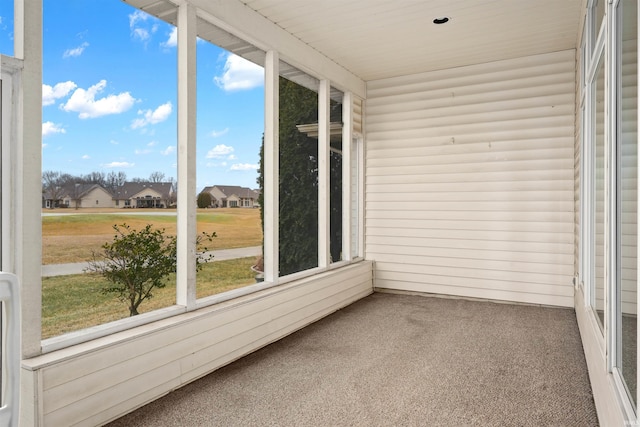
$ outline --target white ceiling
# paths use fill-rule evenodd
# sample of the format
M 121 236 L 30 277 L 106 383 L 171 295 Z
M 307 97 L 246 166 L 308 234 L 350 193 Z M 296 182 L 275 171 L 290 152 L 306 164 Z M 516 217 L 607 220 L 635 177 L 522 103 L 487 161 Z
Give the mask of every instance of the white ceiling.
M 237 1 L 265 18 L 365 81 L 526 56 L 575 48 L 583 10 L 586 6 L 586 0 L 218 0 L 210 4 L 212 8 L 225 8 L 227 4 Z M 199 36 L 211 41 L 251 60 L 259 53 L 257 48 L 199 19 Z M 172 23 L 176 20 L 175 0 L 124 0 L 130 4 Z M 435 25 L 432 20 L 447 16 L 451 21 L 442 25 Z M 207 4 L 203 0 L 196 3 Z
M 240 0 L 247 6 L 366 81 L 432 70 L 442 69 L 574 48 L 578 38 L 583 0 L 319 0 Z M 451 21 L 442 25 L 433 24 L 433 18 L 449 17 Z

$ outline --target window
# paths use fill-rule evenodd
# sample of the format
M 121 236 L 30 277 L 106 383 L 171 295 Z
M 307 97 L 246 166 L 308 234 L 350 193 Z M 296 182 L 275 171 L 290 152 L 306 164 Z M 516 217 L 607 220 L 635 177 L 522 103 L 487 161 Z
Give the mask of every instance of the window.
M 280 67 L 279 92 L 279 267 L 279 275 L 284 276 L 318 267 L 318 196 L 318 171 L 318 96 L 319 80 L 304 73 L 287 63 L 281 62 Z
M 589 41 L 591 48 L 591 54 L 595 49 L 595 45 L 601 31 L 605 31 L 603 29 L 605 23 L 604 19 L 606 8 L 607 0 L 591 0 L 591 4 L 589 10 L 589 19 L 591 24 L 589 33 L 590 35 Z
M 593 268 L 592 275 L 592 286 L 593 291 L 591 305 L 596 314 L 601 330 L 604 334 L 606 313 L 605 255 L 605 240 L 606 234 L 605 213 L 607 202 L 605 198 L 606 174 L 607 169 L 605 165 L 605 118 L 604 55 L 600 55 L 594 79 L 591 85 L 593 103 L 592 108 L 592 156 L 594 176 L 592 216 L 593 222 L 592 227 L 593 233 L 592 264 Z
M 231 250 L 233 254 L 230 259 L 221 260 L 220 256 L 214 255 L 213 262 L 203 263 L 200 271 L 196 275 L 196 296 L 200 300 L 206 297 L 213 297 L 224 292 L 253 285 L 262 280 L 261 256 L 263 236 L 260 210 L 236 209 L 250 206 L 248 195 L 257 193 L 259 171 L 260 151 L 264 130 L 264 52 L 211 24 L 198 18 L 197 24 L 199 40 L 196 46 L 197 54 L 197 158 L 196 165 L 198 194 L 206 193 L 197 212 L 198 232 L 215 232 L 217 237 L 203 246 L 215 251 Z M 220 209 L 205 209 L 208 200 Z M 241 51 L 242 56 L 224 48 L 228 46 Z
M 14 45 L 13 41 L 14 21 L 14 0 L 10 0 L 8 1 L 2 1 L 2 7 L 0 10 L 1 21 L 0 30 L 0 54 L 10 56 L 14 56 Z
M 137 231 L 148 225 L 164 231 L 165 236 L 176 236 L 176 212 L 155 213 L 153 209 L 168 205 L 175 176 L 176 148 L 176 48 L 172 40 L 175 27 L 117 0 L 100 2 L 100 13 L 96 13 L 96 5 L 86 2 L 43 0 L 43 105 L 42 184 L 51 206 L 79 210 L 93 207 L 107 210 L 71 216 L 54 209 L 42 217 L 42 239 L 43 263 L 50 273 L 43 277 L 42 296 L 42 338 L 48 338 L 128 317 L 131 312 L 115 293 L 102 293 L 111 283 L 97 273 L 86 274 L 79 265 L 74 274 L 59 275 L 54 265 L 84 263 L 92 260 L 94 252 L 99 253 L 102 244 L 114 241 L 114 225 L 127 224 Z M 164 287 L 154 289 L 151 297 L 140 304 L 138 312 L 144 313 L 176 304 L 175 277 L 169 276 Z M 147 208 L 146 216 L 115 215 L 107 209 L 121 206 L 118 201 L 126 198 L 125 207 Z M 112 66 L 116 62 L 127 67 Z
M 143 316 L 129 320 L 125 305 L 101 292 L 100 277 L 84 274 L 73 277 L 46 275 L 42 281 L 42 348 L 44 352 L 215 303 L 284 282 L 328 268 L 330 263 L 349 260 L 351 251 L 358 254 L 362 191 L 361 140 L 343 139 L 344 100 L 352 95 L 332 87 L 329 80 L 320 80 L 287 63 L 280 61 L 279 102 L 270 97 L 280 116 L 276 150 L 269 149 L 271 158 L 279 157 L 279 168 L 266 177 L 262 171 L 265 104 L 263 82 L 265 57 L 277 58 L 276 52 L 265 53 L 197 16 L 193 7 L 183 7 L 178 15 L 180 29 L 115 0 L 104 3 L 101 16 L 88 13 L 89 3 L 44 1 L 44 119 L 43 170 L 51 171 L 43 206 L 107 206 L 132 209 L 117 214 L 100 213 L 114 224 L 124 222 L 142 227 L 148 224 L 165 228 L 165 235 L 178 237 L 178 249 L 192 248 L 188 229 L 218 233 L 209 250 L 249 250 L 251 254 L 232 260 L 216 258 L 196 273 L 193 252 L 178 254 L 178 270 L 140 312 Z M 113 231 L 76 237 L 97 227 L 97 220 L 89 215 L 64 216 L 55 211 L 42 217 L 44 266 L 66 262 L 56 256 L 78 257 L 68 262 L 86 261 L 88 244 L 98 247 L 113 238 Z M 277 251 L 281 263 L 269 263 L 269 281 L 262 284 L 264 196 L 271 196 L 269 215 L 280 220 L 272 230 L 271 254 Z M 178 204 L 176 156 L 180 165 L 180 187 L 197 184 L 200 188 L 181 194 L 181 202 L 210 186 L 210 210 L 195 211 L 195 203 Z M 126 31 L 60 48 L 70 40 L 96 33 L 79 28 L 97 25 L 116 27 L 130 26 Z M 126 70 L 106 65 L 113 42 L 125 47 L 117 51 L 131 56 Z M 318 135 L 320 85 L 323 93 L 323 122 L 330 130 L 320 152 Z M 95 106 L 114 99 L 129 107 L 99 115 Z M 187 45 L 198 53 L 188 49 L 190 60 L 176 65 L 176 45 Z M 112 194 L 108 203 L 84 186 L 96 183 Z M 61 292 L 70 288 L 58 281 L 76 281 L 91 292 Z M 76 93 L 89 95 L 84 110 L 68 100 Z M 176 106 L 186 98 L 189 112 L 177 121 Z M 195 124 L 195 135 L 178 132 L 178 124 Z M 230 210 L 244 221 L 228 227 Z M 322 204 L 327 214 L 319 215 L 320 188 L 327 192 Z M 175 211 L 153 212 L 175 206 L 179 211 L 189 213 L 176 219 Z M 151 67 L 154 74 L 153 91 L 145 79 Z M 197 91 L 197 96 L 176 97 L 175 86 L 181 93 Z M 345 213 L 347 204 L 354 219 L 346 227 Z M 89 302 L 82 298 L 89 293 L 105 298 Z M 359 176 L 356 184 L 344 185 L 345 177 Z M 94 143 L 74 146 L 76 137 Z M 73 188 L 58 179 L 74 177 Z M 349 248 L 343 245 L 345 232 L 352 240 Z M 110 302 L 120 307 L 117 315 L 110 311 Z M 271 185 L 270 194 L 265 195 L 265 179 Z M 187 42 L 177 37 L 178 32 L 189 35 Z M 86 169 L 87 165 L 99 165 L 103 170 Z M 326 237 L 319 236 L 319 228 L 326 230 Z M 320 173 L 320 156 L 326 170 Z M 59 16 L 79 17 L 70 21 Z M 89 151 L 78 154 L 78 146 Z M 176 68 L 182 75 L 177 83 Z M 272 207 L 277 195 L 279 206 Z M 55 235 L 64 229 L 67 235 Z M 64 170 L 53 169 L 64 164 Z M 84 245 L 68 245 L 80 241 Z
M 344 93 L 332 87 L 330 93 L 329 124 L 330 144 L 329 151 L 329 204 L 330 212 L 329 216 L 330 228 L 329 238 L 330 262 L 337 262 L 343 260 L 343 208 L 343 142 L 342 138 L 343 132 L 343 101 Z M 346 150 L 350 147 L 344 147 Z
M 617 59 L 616 77 L 618 81 L 616 94 L 617 118 L 615 131 L 617 154 L 617 208 L 619 212 L 617 224 L 617 273 L 616 300 L 619 304 L 616 319 L 618 326 L 616 333 L 617 358 L 616 363 L 626 386 L 628 394 L 633 403 L 637 405 L 637 286 L 637 225 L 638 203 L 637 199 L 638 185 L 637 85 L 637 0 L 621 0 L 615 9 L 618 30 L 615 35 Z

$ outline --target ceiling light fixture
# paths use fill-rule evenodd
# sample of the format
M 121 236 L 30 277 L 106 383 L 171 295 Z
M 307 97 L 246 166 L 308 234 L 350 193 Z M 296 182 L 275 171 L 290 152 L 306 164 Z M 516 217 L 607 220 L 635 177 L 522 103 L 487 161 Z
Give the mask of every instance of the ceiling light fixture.
M 440 18 L 435 18 L 433 21 L 433 23 L 438 25 L 447 23 L 449 20 L 449 18 L 447 17 L 442 17 Z

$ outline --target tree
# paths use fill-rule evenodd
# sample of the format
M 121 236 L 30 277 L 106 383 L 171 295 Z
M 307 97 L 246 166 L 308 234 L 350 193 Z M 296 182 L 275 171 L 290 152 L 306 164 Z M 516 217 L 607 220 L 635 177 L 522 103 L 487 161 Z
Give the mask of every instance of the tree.
M 198 195 L 197 200 L 197 204 L 198 208 L 207 208 L 211 206 L 212 198 L 211 194 L 208 192 L 202 192 Z
M 107 180 L 107 178 L 104 172 L 102 172 L 94 171 L 82 177 L 82 181 L 83 183 L 92 184 L 97 184 L 102 186 L 106 186 Z
M 84 189 L 82 184 L 78 183 L 74 183 L 71 187 L 71 185 L 67 185 L 67 188 L 69 192 L 69 196 L 72 200 L 74 203 L 76 211 L 81 206 L 83 189 Z
M 152 172 L 149 177 L 149 182 L 155 183 L 159 183 L 164 181 L 165 179 L 165 175 L 164 173 L 159 171 L 154 171 L 156 172 Z
M 280 76 L 279 85 L 279 202 L 279 271 L 281 276 L 316 267 L 318 260 L 318 140 L 298 130 L 297 125 L 318 123 L 318 97 L 317 93 Z M 330 192 L 331 196 L 330 225 L 330 253 L 334 261 L 339 260 L 342 252 L 342 143 L 333 143 L 330 155 Z M 262 210 L 264 206 L 264 137 L 260 152 L 260 167 L 257 182 L 260 189 L 259 201 L 261 208 L 261 219 L 264 223 Z M 332 122 L 342 122 L 342 105 L 332 101 L 330 116 Z
M 279 83 L 280 96 L 279 143 L 279 256 L 280 261 L 279 268 L 281 276 L 316 267 L 318 260 L 318 141 L 299 131 L 296 125 L 313 123 L 318 121 L 318 97 L 317 93 L 280 76 Z
M 172 177 L 168 177 L 168 181 L 171 185 L 171 187 L 169 195 L 167 200 L 168 206 L 169 207 L 175 206 L 177 202 L 177 181 Z
M 114 193 L 116 189 L 124 185 L 127 179 L 126 173 L 122 171 L 116 173 L 113 171 L 106 176 L 105 181 L 105 188 Z
M 48 197 L 51 201 L 50 209 L 53 209 L 57 204 L 62 197 L 64 191 L 63 188 L 65 177 L 65 175 L 60 172 L 56 171 L 44 171 L 42 174 L 42 184 L 43 192 L 47 193 Z
M 177 242 L 176 237 L 167 235 L 164 229 L 153 229 L 150 224 L 139 230 L 134 230 L 128 224 L 113 225 L 115 232 L 113 241 L 103 244 L 99 253 L 94 252 L 87 271 L 99 273 L 113 285 L 103 288 L 102 292 L 116 294 L 120 300 L 127 303 L 130 316 L 139 315 L 139 307 L 142 302 L 153 297 L 153 291 L 158 288 L 164 288 L 168 281 L 168 276 L 176 271 Z M 197 246 L 201 247 L 203 241 L 210 241 L 217 235 L 214 233 L 201 233 L 197 239 Z M 201 253 L 196 260 L 196 265 L 198 270 L 202 268 L 201 262 L 210 261 L 214 256 Z M 207 248 L 200 248 L 206 252 Z

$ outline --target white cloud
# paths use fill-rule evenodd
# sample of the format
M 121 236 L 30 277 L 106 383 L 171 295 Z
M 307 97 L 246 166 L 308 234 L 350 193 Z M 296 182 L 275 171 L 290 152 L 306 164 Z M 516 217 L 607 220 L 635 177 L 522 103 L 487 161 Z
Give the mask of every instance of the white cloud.
M 63 135 L 67 131 L 58 124 L 54 124 L 52 121 L 47 121 L 42 124 L 42 136 L 45 137 L 54 134 L 58 133 L 62 133 Z
M 233 154 L 232 154 L 226 159 L 229 160 L 236 160 L 237 158 L 238 157 Z
M 109 143 L 113 145 L 119 145 L 119 142 L 115 140 L 110 140 Z
M 149 154 L 153 151 L 149 149 L 137 149 L 133 152 L 137 155 L 142 155 Z
M 142 118 L 138 118 L 133 121 L 130 128 L 134 129 L 143 127 L 149 124 L 156 124 L 164 121 L 168 118 L 172 111 L 172 105 L 170 101 L 166 103 L 161 105 L 154 110 L 139 110 L 138 114 L 143 116 Z
M 107 83 L 105 79 L 101 81 L 85 90 L 81 88 L 76 89 L 67 102 L 62 105 L 62 109 L 68 112 L 78 112 L 80 119 L 95 118 L 106 115 L 122 113 L 130 109 L 137 100 L 131 96 L 129 92 L 124 92 L 117 95 L 109 95 L 103 98 L 96 99 L 96 95 L 103 91 Z
M 222 75 L 214 77 L 214 82 L 221 88 L 226 91 L 230 91 L 251 89 L 262 85 L 264 81 L 264 73 L 263 68 L 245 59 L 234 54 L 232 54 L 227 57 Z
M 141 28 L 136 28 L 132 30 L 133 37 L 138 39 L 141 41 L 145 41 L 149 39 L 150 37 L 149 31 L 145 29 Z
M 137 10 L 128 16 L 129 18 L 130 24 L 130 28 L 134 28 L 138 22 L 145 21 L 149 18 L 149 14 L 146 13 L 140 10 Z
M 259 166 L 258 164 L 249 164 L 246 163 L 242 164 L 233 164 L 230 168 L 230 170 L 241 171 L 256 170 L 260 167 Z
M 43 143 L 42 145 L 42 149 L 45 149 L 48 145 L 49 144 Z
M 148 147 L 152 147 L 157 145 L 157 142 L 156 141 L 152 141 L 147 144 Z
M 80 56 L 83 52 L 89 45 L 89 43 L 85 42 L 84 41 L 81 45 L 75 48 L 66 50 L 63 54 L 63 58 L 75 57 Z
M 150 39 L 152 34 L 156 32 L 158 27 L 157 23 L 155 23 L 150 27 L 146 22 L 152 17 L 147 13 L 137 10 L 129 15 L 129 21 L 131 33 L 132 38 L 146 43 Z
M 106 168 L 129 168 L 135 166 L 135 163 L 130 163 L 125 161 L 123 162 L 119 162 L 115 161 L 110 163 L 105 164 L 101 165 Z
M 52 86 L 44 84 L 42 86 L 42 105 L 45 106 L 54 104 L 57 99 L 66 97 L 70 92 L 74 90 L 77 86 L 74 82 L 70 81 L 61 82 L 52 87 Z
M 164 150 L 160 151 L 161 154 L 166 156 L 172 154 L 174 151 L 175 153 L 175 146 L 169 146 Z
M 206 167 L 210 167 L 208 168 L 215 167 L 221 167 L 223 168 L 227 166 L 227 161 L 219 163 L 215 162 L 208 162 L 206 163 Z
M 171 32 L 168 37 L 167 41 L 161 43 L 161 46 L 167 48 L 173 47 L 177 46 L 177 27 L 173 27 Z
M 208 159 L 212 159 L 212 158 L 216 159 L 225 157 L 233 153 L 234 149 L 233 147 L 224 145 L 225 144 L 220 144 L 218 145 L 217 145 L 212 149 L 207 152 L 206 157 Z
M 92 158 L 88 155 L 84 155 L 83 154 L 82 159 L 86 160 Z
M 224 135 L 229 132 L 229 128 L 228 127 L 220 131 L 213 130 L 210 134 L 211 137 L 216 138 Z

